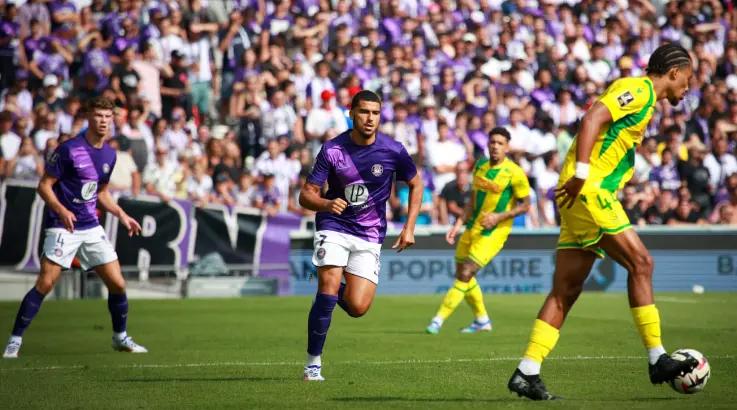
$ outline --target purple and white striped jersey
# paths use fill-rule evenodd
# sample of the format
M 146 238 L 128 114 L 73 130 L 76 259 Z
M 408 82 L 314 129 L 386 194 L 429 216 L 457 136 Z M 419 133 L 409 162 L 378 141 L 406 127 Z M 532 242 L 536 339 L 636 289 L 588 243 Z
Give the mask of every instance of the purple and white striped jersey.
M 94 148 L 85 138 L 86 132 L 82 132 L 75 137 L 59 145 L 46 163 L 46 173 L 59 179 L 53 186 L 53 191 L 63 206 L 76 216 L 75 230 L 89 229 L 99 225 L 96 210 L 98 191 L 100 185 L 108 183 L 116 161 L 116 152 L 105 142 L 101 148 Z M 45 228 L 65 227 L 57 214 L 47 207 Z
M 318 155 L 313 169 L 306 182 L 321 186 L 327 181 L 328 189 L 325 198 L 330 199 L 343 198 L 349 205 L 340 216 L 327 212 L 318 212 L 316 216 L 316 229 L 334 231 L 348 234 L 375 243 L 383 243 L 386 232 L 386 203 L 389 198 L 394 174 L 398 180 L 409 181 L 416 175 L 417 171 L 413 162 L 403 145 L 387 136 L 378 134 L 374 143 L 367 146 L 357 145 L 350 139 L 351 129 L 324 144 Z

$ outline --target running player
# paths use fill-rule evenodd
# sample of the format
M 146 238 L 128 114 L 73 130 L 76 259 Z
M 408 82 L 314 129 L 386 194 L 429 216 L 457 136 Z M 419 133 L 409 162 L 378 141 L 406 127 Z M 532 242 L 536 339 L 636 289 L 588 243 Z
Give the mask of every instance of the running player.
M 653 262 L 651 256 L 630 224 L 616 194 L 632 176 L 636 148 L 642 141 L 646 127 L 653 114 L 656 101 L 666 98 L 674 107 L 685 97 L 692 74 L 692 61 L 687 51 L 679 45 L 670 43 L 659 47 L 650 57 L 646 76 L 619 79 L 612 84 L 584 116 L 580 130 L 564 161 L 557 190 L 556 200 L 560 208 L 561 224 L 552 289 L 538 314 L 523 358 L 508 383 L 509 390 L 534 400 L 547 400 L 556 398 L 548 392 L 539 375 L 542 362 L 555 345 L 566 316 L 578 297 L 596 257 L 603 257 L 605 252 L 628 271 L 628 297 L 633 319 L 648 353 L 650 382 L 657 384 L 671 380 L 696 366 L 696 360 L 676 361 L 667 354 L 662 344 L 659 313 L 654 304 L 652 284 Z
M 360 317 L 367 312 L 373 300 L 379 278 L 381 246 L 386 232 L 386 205 L 394 178 L 408 183 L 410 189 L 409 212 L 407 221 L 392 248 L 400 251 L 414 244 L 414 229 L 421 202 L 423 187 L 422 180 L 405 148 L 399 143 L 388 137 L 377 133 L 380 119 L 381 99 L 374 93 L 365 89 L 353 96 L 350 113 L 354 127 L 324 144 L 316 159 L 314 167 L 300 193 L 299 202 L 303 207 L 317 212 L 313 262 L 317 267 L 318 290 L 308 317 L 308 335 L 307 360 L 304 369 L 304 380 L 321 382 L 321 355 L 336 303 L 352 317 Z M 322 186 L 328 182 L 327 192 L 321 196 Z
M 118 206 L 106 188 L 116 161 L 115 151 L 105 142 L 110 132 L 114 106 L 111 100 L 100 97 L 89 100 L 87 110 L 89 128 L 73 138 L 59 145 L 46 164 L 46 171 L 38 185 L 38 193 L 46 203 L 45 234 L 40 272 L 35 285 L 25 296 L 20 306 L 10 337 L 3 354 L 3 358 L 17 358 L 22 342 L 22 336 L 41 306 L 44 298 L 53 288 L 63 269 L 68 269 L 76 255 L 83 269 L 94 269 L 104 282 L 109 292 L 108 305 L 112 320 L 113 333 L 112 344 L 114 350 L 137 353 L 146 353 L 146 349 L 134 342 L 126 332 L 128 305 L 124 281 L 115 251 L 99 222 L 96 212 L 96 204 L 100 204 L 103 209 L 119 218 L 120 222 L 128 231 L 129 235 L 140 234 L 141 226 Z
M 462 329 L 461 333 L 474 333 L 492 330 L 492 323 L 487 313 L 483 300 L 483 294 L 475 277 L 476 273 L 490 262 L 502 248 L 511 230 L 513 218 L 528 211 L 530 204 L 529 192 L 530 186 L 524 171 L 516 164 L 506 157 L 511 137 L 509 131 L 501 127 L 490 130 L 488 144 L 489 158 L 480 158 L 474 166 L 471 199 L 466 205 L 463 216 L 457 220 L 446 236 L 447 242 L 452 245 L 464 221 L 468 222 L 456 249 L 456 280 L 445 296 L 439 309 L 426 330 L 429 334 L 438 334 L 443 323 L 464 299 L 471 306 L 475 319 L 469 326 Z

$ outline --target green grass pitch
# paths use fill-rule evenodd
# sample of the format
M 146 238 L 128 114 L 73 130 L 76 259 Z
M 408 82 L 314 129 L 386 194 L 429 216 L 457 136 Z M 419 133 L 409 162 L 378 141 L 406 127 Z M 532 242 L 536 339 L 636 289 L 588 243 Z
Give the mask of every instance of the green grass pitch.
M 669 351 L 686 346 L 702 351 L 710 361 L 713 374 L 703 393 L 687 396 L 678 394 L 665 385 L 653 386 L 647 380 L 645 354 L 632 323 L 625 294 L 584 293 L 562 332 L 560 342 L 543 367 L 543 376 L 550 390 L 566 399 L 548 403 L 531 403 L 507 392 L 506 383 L 525 345 L 534 316 L 542 301 L 543 295 L 485 295 L 495 328 L 491 334 L 463 335 L 457 331 L 472 319 L 469 308 L 462 304 L 437 337 L 422 333 L 442 296 L 378 297 L 367 316 L 354 320 L 336 308 L 323 359 L 324 383 L 306 383 L 301 380 L 306 338 L 306 318 L 311 300 L 305 297 L 260 297 L 220 300 L 131 301 L 129 333 L 151 351 L 144 355 L 117 353 L 110 348 L 110 325 L 105 300 L 47 301 L 26 335 L 19 360 L 0 360 L 0 408 L 315 408 L 576 408 L 661 409 L 735 408 L 737 393 L 737 294 L 661 294 L 657 301 L 663 322 L 664 343 Z M 17 308 L 17 303 L 0 303 L 0 328 L 4 342 Z

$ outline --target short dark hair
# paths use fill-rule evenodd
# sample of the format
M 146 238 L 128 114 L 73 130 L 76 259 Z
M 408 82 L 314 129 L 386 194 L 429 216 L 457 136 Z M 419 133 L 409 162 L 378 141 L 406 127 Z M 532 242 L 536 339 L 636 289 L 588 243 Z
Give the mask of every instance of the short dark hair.
M 502 127 L 495 127 L 489 132 L 489 136 L 490 138 L 494 135 L 501 135 L 506 138 L 508 142 L 511 140 L 511 135 L 510 133 L 506 128 Z
M 381 105 L 382 103 L 381 99 L 378 94 L 370 90 L 364 89 L 354 95 L 351 102 L 351 107 L 357 107 L 361 101 L 365 101 L 376 102 Z
M 113 110 L 115 106 L 112 100 L 101 96 L 97 96 L 99 97 L 94 97 L 88 100 L 85 106 L 86 112 L 90 113 L 98 109 Z
M 671 68 L 680 67 L 691 66 L 692 62 L 691 58 L 687 50 L 679 44 L 675 43 L 667 43 L 657 48 L 650 57 L 646 70 L 647 74 L 662 75 L 666 74 Z

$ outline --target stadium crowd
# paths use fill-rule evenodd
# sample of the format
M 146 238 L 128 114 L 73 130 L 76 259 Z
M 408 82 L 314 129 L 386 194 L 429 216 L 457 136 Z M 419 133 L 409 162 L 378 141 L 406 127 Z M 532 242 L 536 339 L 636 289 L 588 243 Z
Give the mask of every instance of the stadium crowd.
M 42 175 L 44 158 L 60 143 L 86 127 L 80 106 L 90 96 L 105 95 L 117 102 L 112 143 L 119 154 L 110 185 L 124 195 L 188 199 L 200 205 L 211 203 L 259 208 L 271 214 L 281 212 L 307 213 L 296 202 L 298 192 L 322 143 L 349 128 L 350 97 L 362 88 L 374 90 L 384 99 L 382 132 L 402 142 L 424 172 L 426 186 L 419 224 L 451 223 L 469 198 L 470 171 L 476 158 L 484 154 L 489 130 L 500 124 L 512 132 L 511 157 L 523 167 L 532 183 L 535 207 L 522 223 L 531 227 L 556 225 L 554 193 L 559 166 L 576 132 L 580 116 L 610 82 L 622 76 L 642 76 L 650 53 L 663 42 L 679 42 L 692 52 L 695 73 L 687 99 L 675 108 L 660 102 L 642 145 L 638 147 L 635 176 L 620 198 L 634 224 L 737 224 L 737 12 L 732 1 L 560 0 L 276 0 L 8 0 L 0 1 L 0 178 L 34 179 Z M 391 220 L 400 222 L 407 212 L 408 188 L 398 185 L 391 201 Z

